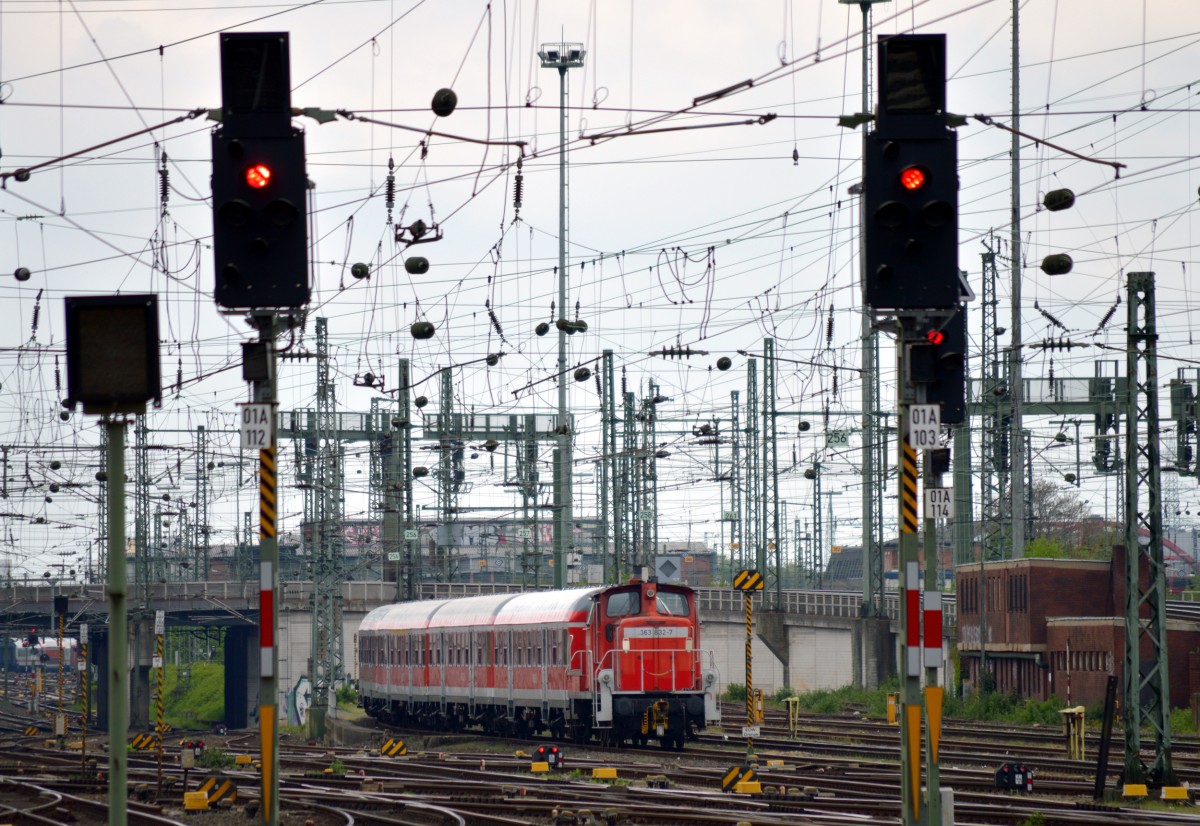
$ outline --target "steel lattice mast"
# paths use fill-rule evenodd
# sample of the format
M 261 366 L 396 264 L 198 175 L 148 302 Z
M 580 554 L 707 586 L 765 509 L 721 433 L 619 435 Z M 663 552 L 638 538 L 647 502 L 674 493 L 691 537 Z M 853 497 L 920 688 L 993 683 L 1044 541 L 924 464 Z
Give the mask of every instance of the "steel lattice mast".
M 1157 366 L 1154 274 L 1148 271 L 1127 274 L 1127 362 L 1126 453 L 1125 652 L 1123 669 L 1125 742 L 1124 782 L 1172 785 L 1176 782 L 1172 765 L 1165 580 L 1162 527 L 1160 433 Z M 1154 759 L 1148 768 L 1141 760 L 1141 727 L 1148 726 L 1154 738 Z M 1143 668 L 1142 647 L 1148 648 L 1149 656 Z
M 336 702 L 334 690 L 343 677 L 342 585 L 344 578 L 344 546 L 342 496 L 342 447 L 338 429 L 335 389 L 330 377 L 327 326 L 327 319 L 317 318 L 316 323 L 317 357 L 317 444 L 306 448 L 306 454 L 313 453 L 314 472 L 311 477 L 312 520 L 310 524 L 313 589 L 311 653 L 311 678 L 315 706 L 333 708 Z

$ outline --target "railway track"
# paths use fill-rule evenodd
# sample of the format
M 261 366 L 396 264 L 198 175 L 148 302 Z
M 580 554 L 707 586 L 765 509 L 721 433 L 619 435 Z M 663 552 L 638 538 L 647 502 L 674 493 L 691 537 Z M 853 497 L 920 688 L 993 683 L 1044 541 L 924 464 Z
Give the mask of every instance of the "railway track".
M 781 716 L 771 712 L 755 745 L 762 796 L 721 793 L 721 776 L 746 759 L 744 740 L 709 734 L 680 753 L 651 749 L 605 749 L 564 744 L 568 762 L 562 771 L 531 774 L 529 758 L 514 754 L 519 747 L 531 752 L 531 741 L 486 740 L 471 733 L 456 735 L 404 732 L 411 742 L 410 754 L 400 759 L 383 758 L 376 750 L 317 747 L 285 739 L 281 745 L 281 796 L 285 812 L 302 811 L 319 826 L 378 824 L 385 826 L 507 826 L 551 824 L 689 826 L 778 826 L 800 822 L 822 826 L 899 822 L 897 730 L 882 723 L 853 717 L 803 716 L 796 737 L 791 737 Z M 1108 826 L 1197 822 L 1183 813 L 1090 802 L 1093 763 L 1066 762 L 1060 733 L 1039 729 L 947 722 L 941 767 L 943 786 L 955 788 L 959 822 L 1018 825 L 1039 812 L 1047 824 Z M 83 825 L 104 822 L 103 786 L 94 774 L 104 770 L 104 757 L 96 742 L 99 765 L 83 773 L 80 753 L 45 748 L 46 738 L 18 734 L 20 711 L 0 712 L 0 822 L 61 823 L 68 815 Z M 179 811 L 185 777 L 178 768 L 179 736 L 167 739 L 164 796 L 155 802 L 157 767 L 153 756 L 130 755 L 129 780 L 149 801 L 130 801 L 130 823 L 198 825 Z M 1033 795 L 1002 794 L 993 789 L 994 759 L 1020 759 L 1037 770 Z M 256 806 L 259 780 L 251 766 L 222 773 L 238 784 L 238 806 Z M 1200 783 L 1200 741 L 1181 739 L 1176 764 L 1182 776 Z M 235 751 L 257 752 L 258 732 L 236 732 L 223 737 L 204 734 L 203 739 Z M 600 781 L 591 778 L 594 768 L 616 769 L 617 779 Z M 187 786 L 194 789 L 210 772 L 190 771 Z M 333 760 L 340 761 L 345 775 L 328 775 Z

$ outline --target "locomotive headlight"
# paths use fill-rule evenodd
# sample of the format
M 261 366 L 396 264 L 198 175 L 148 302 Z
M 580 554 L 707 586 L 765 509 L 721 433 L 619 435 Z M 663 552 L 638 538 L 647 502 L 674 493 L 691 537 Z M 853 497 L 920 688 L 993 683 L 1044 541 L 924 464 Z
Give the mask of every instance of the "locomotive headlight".
M 689 652 L 693 652 L 693 640 L 689 638 L 685 642 L 685 651 Z
M 629 640 L 626 638 L 622 640 L 622 651 L 629 652 L 630 648 Z

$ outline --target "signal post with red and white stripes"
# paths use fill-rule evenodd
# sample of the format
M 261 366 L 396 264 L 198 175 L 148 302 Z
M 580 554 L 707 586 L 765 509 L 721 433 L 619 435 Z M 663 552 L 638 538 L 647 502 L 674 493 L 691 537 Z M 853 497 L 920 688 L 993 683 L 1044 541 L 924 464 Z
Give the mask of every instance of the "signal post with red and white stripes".
M 940 447 L 940 425 L 935 406 L 916 403 L 917 389 L 910 381 L 899 383 L 898 467 L 900 480 L 899 527 L 900 622 L 902 639 L 900 671 L 902 679 L 900 698 L 902 823 L 906 826 L 938 826 L 943 820 L 938 760 L 944 688 L 939 685 L 939 669 L 943 666 L 942 595 L 939 589 L 940 563 L 936 539 L 937 513 L 925 507 L 923 540 L 925 561 L 923 577 L 920 556 L 918 504 L 918 444 L 924 454 L 924 490 L 941 488 L 941 471 L 930 458 Z M 908 354 L 902 325 L 897 344 L 900 376 L 908 376 Z M 923 710 L 927 737 L 923 751 L 921 735 Z

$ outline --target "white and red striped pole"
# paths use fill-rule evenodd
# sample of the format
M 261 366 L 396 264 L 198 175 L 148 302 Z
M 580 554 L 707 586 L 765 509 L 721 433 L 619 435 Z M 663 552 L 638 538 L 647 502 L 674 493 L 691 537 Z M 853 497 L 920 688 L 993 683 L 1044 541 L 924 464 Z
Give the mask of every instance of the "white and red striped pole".
M 924 656 L 924 667 L 929 668 L 941 668 L 943 664 L 943 626 L 942 593 L 937 590 L 925 590 L 924 595 L 923 622 Z
M 922 664 L 921 649 L 921 594 L 918 561 L 905 561 L 905 592 L 907 624 L 905 628 L 906 640 L 906 673 L 908 677 L 920 677 Z
M 274 677 L 275 613 L 273 563 L 269 561 L 262 561 L 260 565 L 260 635 L 261 677 Z

